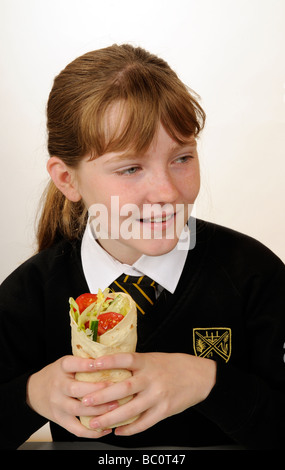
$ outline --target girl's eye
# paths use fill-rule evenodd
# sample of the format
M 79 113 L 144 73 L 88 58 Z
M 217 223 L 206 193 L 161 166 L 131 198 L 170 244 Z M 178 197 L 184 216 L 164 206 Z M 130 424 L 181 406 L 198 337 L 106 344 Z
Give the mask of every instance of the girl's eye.
M 128 167 L 130 168 L 121 169 L 123 170 L 118 170 L 116 173 L 119 175 L 126 175 L 126 176 L 135 174 L 140 168 L 138 167 Z
M 186 155 L 179 157 L 175 159 L 175 163 L 179 163 L 179 164 L 181 163 L 183 163 L 181 164 L 186 163 L 193 158 L 191 155 Z

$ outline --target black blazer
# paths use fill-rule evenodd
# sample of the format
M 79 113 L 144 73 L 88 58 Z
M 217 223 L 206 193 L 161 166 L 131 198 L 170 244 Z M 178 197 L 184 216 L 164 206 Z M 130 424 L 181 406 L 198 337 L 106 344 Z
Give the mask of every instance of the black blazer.
M 217 383 L 205 401 L 165 420 L 137 435 L 126 437 L 109 435 L 100 440 L 119 446 L 131 447 L 152 446 L 210 446 L 237 443 L 250 448 L 281 448 L 285 440 L 285 294 L 285 271 L 283 262 L 263 245 L 250 237 L 214 224 L 197 220 L 196 245 L 189 251 L 183 272 L 174 294 L 163 290 L 150 316 L 138 315 L 138 337 L 137 352 L 181 352 L 217 360 Z M 71 342 L 68 299 L 89 291 L 81 266 L 80 241 L 72 243 L 63 240 L 51 248 L 32 257 L 12 273 L 0 286 L 0 422 L 1 448 L 16 448 L 45 423 L 46 419 L 33 412 L 26 403 L 26 381 L 31 374 L 64 355 L 71 354 Z M 52 437 L 57 441 L 82 440 L 51 422 Z

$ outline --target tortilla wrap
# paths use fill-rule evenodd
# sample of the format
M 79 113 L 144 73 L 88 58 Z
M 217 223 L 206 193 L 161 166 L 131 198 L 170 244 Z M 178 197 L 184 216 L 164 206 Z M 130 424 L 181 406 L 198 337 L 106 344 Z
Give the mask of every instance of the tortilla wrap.
M 72 351 L 74 356 L 86 358 L 97 358 L 101 356 L 122 352 L 133 352 L 136 350 L 137 336 L 137 312 L 136 305 L 132 298 L 127 294 L 120 292 L 120 295 L 128 298 L 130 306 L 128 313 L 125 316 L 116 326 L 100 336 L 100 342 L 93 341 L 83 330 L 79 329 L 70 311 L 71 335 Z M 88 382 L 100 382 L 104 381 L 119 382 L 124 380 L 132 375 L 130 371 L 123 369 L 112 369 L 92 372 L 82 372 L 76 373 L 75 378 L 78 380 Z M 89 423 L 93 416 L 81 416 L 80 420 L 83 425 L 91 430 Z M 110 427 L 116 427 L 133 422 L 137 416 L 129 420 L 116 424 Z M 133 396 L 129 396 L 118 400 L 120 406 L 133 398 Z

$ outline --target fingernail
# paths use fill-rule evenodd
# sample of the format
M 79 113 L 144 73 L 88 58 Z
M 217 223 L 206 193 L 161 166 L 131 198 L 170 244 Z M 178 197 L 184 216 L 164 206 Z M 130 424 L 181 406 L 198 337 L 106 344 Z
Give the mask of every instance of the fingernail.
M 119 406 L 117 401 L 116 403 L 110 404 L 108 407 L 108 411 L 111 411 L 115 409 Z
M 91 369 L 95 369 L 96 365 L 96 364 L 95 360 L 93 360 L 89 362 L 88 367 Z
M 84 406 L 92 406 L 94 404 L 93 399 L 92 397 L 86 397 L 82 399 L 82 402 Z
M 103 361 L 99 359 L 96 359 L 95 362 L 95 367 L 98 367 L 99 368 L 103 366 Z
M 93 420 L 89 422 L 90 427 L 95 429 L 98 428 L 100 429 L 100 425 L 98 421 L 95 421 Z
M 88 365 L 89 368 L 92 369 L 101 368 L 103 365 L 103 361 L 99 359 L 94 359 L 96 360 L 91 360 Z

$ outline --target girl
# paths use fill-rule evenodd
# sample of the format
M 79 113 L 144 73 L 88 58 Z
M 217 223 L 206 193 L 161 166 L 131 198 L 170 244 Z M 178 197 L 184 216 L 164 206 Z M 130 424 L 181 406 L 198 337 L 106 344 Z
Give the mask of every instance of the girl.
M 38 253 L 22 265 L 4 281 L 0 289 L 1 393 L 1 433 L 3 448 L 15 448 L 49 420 L 54 441 L 66 441 L 98 438 L 118 446 L 132 447 L 153 446 L 211 446 L 237 443 L 250 448 L 279 447 L 284 441 L 285 397 L 284 330 L 284 265 L 272 252 L 250 237 L 213 224 L 189 218 L 189 211 L 198 194 L 200 182 L 196 139 L 204 126 L 205 114 L 192 91 L 187 88 L 164 61 L 140 48 L 116 45 L 85 54 L 71 63 L 56 77 L 47 106 L 49 160 L 47 166 L 51 179 L 44 197 L 44 205 L 38 229 Z M 147 275 L 157 283 L 156 299 L 152 310 L 144 315 L 138 312 L 138 340 L 136 353 L 107 356 L 96 360 L 73 357 L 71 351 L 68 298 L 109 286 L 121 273 L 138 276 Z M 121 368 L 131 370 L 131 378 L 116 384 L 104 383 L 92 384 L 75 380 L 75 372 L 100 370 Z M 106 236 L 95 232 L 91 217 L 97 204 L 107 208 L 109 217 L 105 229 Z M 133 231 L 129 237 L 121 229 L 116 237 L 112 236 L 111 224 L 116 217 L 119 229 L 130 215 L 122 210 L 129 203 L 136 206 L 138 212 L 129 220 Z M 107 427 L 138 415 L 138 419 L 111 432 Z M 91 429 L 85 428 L 78 419 L 80 415 L 91 416 Z M 135 395 L 128 403 L 118 407 L 118 399 Z M 111 202 L 115 196 L 118 203 L 114 214 Z

